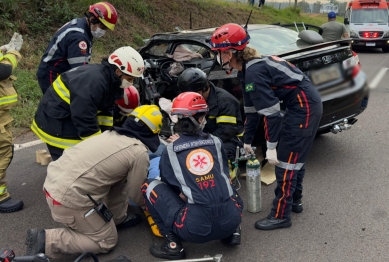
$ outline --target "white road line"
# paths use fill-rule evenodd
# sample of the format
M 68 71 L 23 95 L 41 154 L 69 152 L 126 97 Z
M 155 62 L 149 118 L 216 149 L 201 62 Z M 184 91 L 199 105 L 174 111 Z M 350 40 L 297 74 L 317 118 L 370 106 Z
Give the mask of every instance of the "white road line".
M 27 148 L 33 146 L 44 143 L 42 140 L 37 140 L 29 142 L 22 144 L 14 144 L 14 151 L 15 151 Z
M 388 68 L 381 68 L 381 69 L 377 74 L 372 81 L 371 80 L 370 87 L 371 89 L 375 89 L 378 85 L 382 79 L 385 75 L 386 71 L 387 73 Z

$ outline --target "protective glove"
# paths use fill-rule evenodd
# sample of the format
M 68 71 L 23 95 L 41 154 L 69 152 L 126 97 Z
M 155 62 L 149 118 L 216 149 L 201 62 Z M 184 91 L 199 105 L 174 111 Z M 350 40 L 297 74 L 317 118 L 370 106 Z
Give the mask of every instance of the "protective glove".
M 266 154 L 266 158 L 270 164 L 275 165 L 279 163 L 278 159 L 277 158 L 277 153 L 276 149 L 267 149 Z
M 22 46 L 23 42 L 22 34 L 21 36 L 20 34 L 15 32 L 11 40 L 8 45 L 7 50 L 8 51 L 15 50 L 19 52 Z
M 244 149 L 246 154 L 253 154 L 254 152 L 250 144 L 244 144 Z
M 9 47 L 8 43 L 7 45 L 4 45 L 0 47 L 0 52 L 5 53 L 6 53 Z

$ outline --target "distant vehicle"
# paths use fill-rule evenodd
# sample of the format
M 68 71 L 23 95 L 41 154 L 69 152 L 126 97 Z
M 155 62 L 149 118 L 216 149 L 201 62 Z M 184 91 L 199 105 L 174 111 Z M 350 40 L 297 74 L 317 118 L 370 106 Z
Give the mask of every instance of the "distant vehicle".
M 338 13 L 338 5 L 334 5 L 333 3 L 328 3 L 326 4 L 322 4 L 320 8 L 320 13 L 326 13 L 333 12 Z
M 374 47 L 382 48 L 382 52 L 389 52 L 389 45 L 388 4 L 385 0 L 355 0 L 349 2 L 347 5 L 344 19 L 344 23 L 350 34 L 350 36 L 353 40 L 352 45 L 354 47 L 363 47 L 365 48 Z
M 361 69 L 357 55 L 349 47 L 350 39 L 323 43 L 323 39 L 316 31 L 322 28 L 311 25 L 304 25 L 315 30 L 304 30 L 299 33 L 288 28 L 298 27 L 294 24 L 280 25 L 248 24 L 248 31 L 251 37 L 249 46 L 255 47 L 261 55 L 277 55 L 292 63 L 304 72 L 310 79 L 320 93 L 323 103 L 323 114 L 318 133 L 335 132 L 348 120 L 348 127 L 357 121 L 356 116 L 363 112 L 367 106 L 369 94 L 369 90 L 365 73 Z M 143 104 L 153 102 L 160 97 L 171 99 L 178 95 L 180 91 L 177 86 L 178 75 L 170 74 L 171 69 L 178 63 L 185 69 L 192 67 L 199 68 L 207 74 L 209 80 L 233 94 L 238 100 L 242 99 L 241 87 L 235 70 L 228 76 L 217 62 L 216 55 L 211 49 L 209 41 L 215 28 L 204 28 L 166 33 L 160 33 L 153 35 L 145 45 L 138 50 L 145 61 L 144 81 L 138 83 Z M 190 59 L 182 60 L 182 56 L 186 56 Z

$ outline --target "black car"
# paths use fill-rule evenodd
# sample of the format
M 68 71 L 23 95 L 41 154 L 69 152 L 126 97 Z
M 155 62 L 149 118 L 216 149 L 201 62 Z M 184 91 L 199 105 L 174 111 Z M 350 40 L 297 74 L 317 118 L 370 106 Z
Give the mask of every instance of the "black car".
M 295 65 L 307 75 L 320 92 L 323 103 L 323 114 L 318 132 L 319 134 L 330 132 L 336 133 L 348 129 L 357 121 L 356 116 L 363 112 L 367 106 L 369 91 L 366 75 L 361 69 L 357 56 L 350 48 L 350 40 L 342 40 L 324 43 L 320 35 L 316 30 L 320 31 L 319 27 L 301 24 L 278 25 L 248 24 L 248 31 L 251 38 L 249 46 L 256 48 L 263 55 L 276 55 L 285 59 Z M 217 62 L 215 53 L 211 49 L 209 39 L 216 28 L 207 28 L 203 29 L 189 30 L 167 33 L 154 34 L 139 51 L 145 61 L 146 66 L 144 81 L 139 82 L 143 103 L 152 102 L 155 98 L 162 97 L 172 99 L 180 93 L 176 85 L 179 74 L 172 73 L 172 68 L 182 68 L 197 67 L 207 73 L 209 80 L 233 94 L 237 99 L 242 99 L 241 87 L 234 71 L 228 76 Z M 298 31 L 301 26 L 305 29 L 309 28 L 314 30 L 305 30 Z M 297 30 L 288 29 L 291 27 Z

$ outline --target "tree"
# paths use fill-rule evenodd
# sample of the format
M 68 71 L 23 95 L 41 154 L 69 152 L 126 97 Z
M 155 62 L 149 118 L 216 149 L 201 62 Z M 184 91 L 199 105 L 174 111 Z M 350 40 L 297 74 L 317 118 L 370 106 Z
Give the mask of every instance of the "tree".
M 313 11 L 311 12 L 316 13 L 320 13 L 320 9 L 321 5 L 322 5 L 320 1 L 316 1 L 313 5 Z

